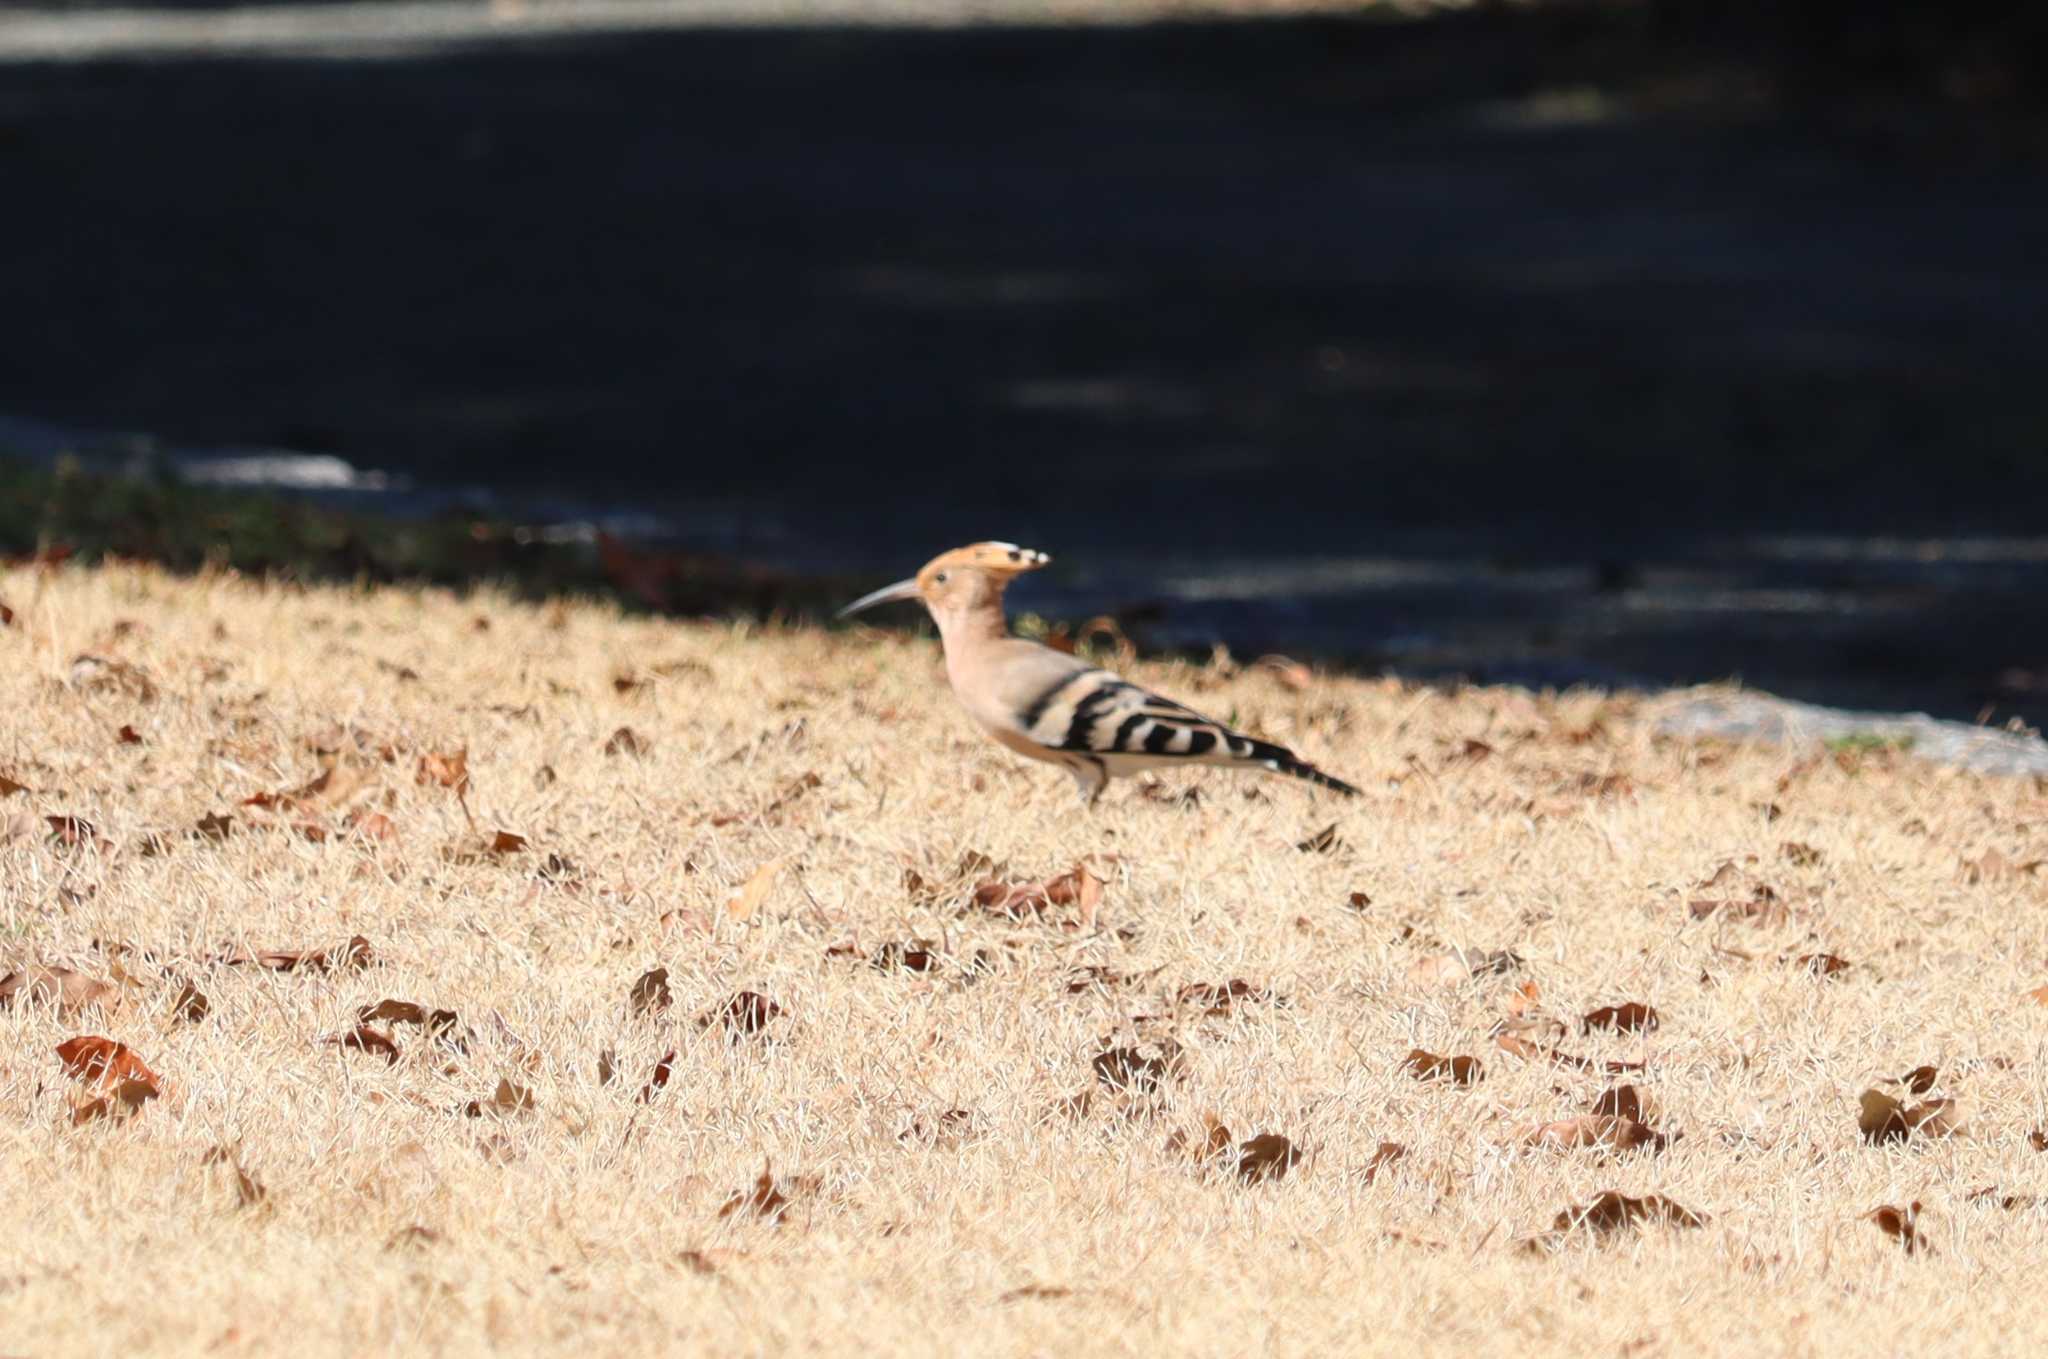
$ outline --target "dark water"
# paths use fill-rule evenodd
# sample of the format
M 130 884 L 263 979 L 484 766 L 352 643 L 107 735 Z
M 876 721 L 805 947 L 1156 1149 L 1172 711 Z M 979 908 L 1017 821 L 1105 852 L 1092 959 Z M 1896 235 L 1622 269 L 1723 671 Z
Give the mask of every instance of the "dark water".
M 1986 153 L 1967 131 L 1880 137 L 1816 115 L 1646 102 L 1630 93 L 1641 55 L 1525 17 L 1411 24 L 1286 22 L 1097 30 L 720 30 L 444 45 L 387 55 L 0 63 L 1 412 L 72 428 L 145 429 L 186 450 L 288 448 L 398 475 L 413 509 L 478 488 L 541 519 L 614 514 L 627 529 L 767 560 L 905 574 L 938 549 L 985 535 L 1030 543 L 1061 559 L 1018 602 L 1063 614 L 1118 610 L 1150 641 L 1325 654 L 1412 671 L 1548 682 L 1741 678 L 1817 701 L 2048 718 L 2048 348 L 2048 180 L 2038 159 Z

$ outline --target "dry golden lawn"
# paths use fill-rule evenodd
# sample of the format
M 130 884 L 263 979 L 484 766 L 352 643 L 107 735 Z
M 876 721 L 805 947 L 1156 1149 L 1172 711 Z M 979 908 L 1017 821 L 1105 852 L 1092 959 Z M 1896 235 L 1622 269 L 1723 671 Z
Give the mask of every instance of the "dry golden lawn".
M 1140 666 L 1143 679 L 1295 748 L 1367 790 L 1351 803 L 1288 781 L 1210 771 L 1112 788 L 1091 815 L 1058 770 L 1020 763 L 968 730 L 929 639 L 669 622 L 428 592 L 281 589 L 123 569 L 0 572 L 0 774 L 26 788 L 0 799 L 5 967 L 67 969 L 0 1009 L 1 1186 L 14 1228 L 0 1264 L 0 1351 L 16 1354 L 686 1352 L 1384 1354 L 2013 1353 L 2048 1340 L 2030 1278 L 2048 1243 L 2042 1040 L 2048 1021 L 2048 867 L 2048 790 L 1899 758 L 1675 743 L 1654 734 L 1655 699 L 1416 687 L 1226 667 Z M 1663 1150 L 1529 1145 L 1533 1128 L 1582 1116 L 1613 1083 L 1634 1085 Z M 1878 1144 L 1858 1133 L 1858 1098 L 1926 1064 L 1952 1108 Z M 1704 1221 L 1550 1232 L 1560 1211 L 1606 1192 L 1661 1196 Z M 84 1035 L 126 1043 L 148 1071 L 90 1072 L 68 1077 L 57 1045 Z M 1245 1179 L 1237 1143 L 1279 1133 L 1301 1153 L 1284 1178 Z M 384 1016 L 352 1047 L 360 1010 L 390 999 L 456 1012 L 442 1029 Z M 1405 1063 L 1413 1049 L 1479 1061 L 1477 1082 L 1421 1081 Z M 1582 1031 L 1584 1014 L 1633 1003 L 1655 1007 L 1654 1032 Z M 757 1034 L 713 1020 L 741 992 L 780 1007 Z M 1919 1202 L 1913 1253 L 1867 1215 Z M 1182 988 L 1237 981 L 1255 992 L 1212 1007 Z M 1094 1061 L 1118 1069 L 1151 1093 L 1111 1090 Z M 291 969 L 266 951 L 337 950 Z M 1296 846 L 1335 821 L 1333 847 Z

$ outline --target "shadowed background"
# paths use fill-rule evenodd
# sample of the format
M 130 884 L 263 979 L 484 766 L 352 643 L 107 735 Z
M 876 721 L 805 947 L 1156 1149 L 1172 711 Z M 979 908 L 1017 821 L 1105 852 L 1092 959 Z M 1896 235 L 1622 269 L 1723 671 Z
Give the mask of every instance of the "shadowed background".
M 261 449 L 327 455 L 392 476 L 329 497 L 414 515 L 475 508 L 539 527 L 586 521 L 638 540 L 637 552 L 710 554 L 794 572 L 904 575 L 937 549 L 983 535 L 1026 541 L 1062 559 L 1018 603 L 1069 618 L 1107 611 L 1150 645 L 1296 651 L 1411 672 L 1556 683 L 1742 679 L 1811 699 L 2038 721 L 2048 712 L 2047 386 L 2039 381 L 2048 290 L 2042 94 L 2048 26 L 2017 5 L 1948 20 L 1904 6 L 1550 5 L 1103 22 L 1141 13 L 1104 5 L 1052 24 L 1026 4 L 961 11 L 938 6 L 604 6 L 604 24 L 548 26 L 576 6 L 351 5 L 280 8 L 238 31 L 213 7 L 51 7 L 0 20 L 0 292 L 0 407 L 24 452 L 53 453 L 76 431 L 139 431 L 216 469 Z

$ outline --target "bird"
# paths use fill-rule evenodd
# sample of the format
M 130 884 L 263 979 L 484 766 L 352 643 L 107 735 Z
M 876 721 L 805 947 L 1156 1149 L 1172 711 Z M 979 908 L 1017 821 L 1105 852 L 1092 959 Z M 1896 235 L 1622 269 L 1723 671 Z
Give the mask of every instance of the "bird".
M 1157 767 L 1194 764 L 1262 770 L 1291 776 L 1348 796 L 1359 789 L 1314 767 L 1281 745 L 1253 738 L 1077 657 L 1010 633 L 1004 606 L 1005 589 L 1016 576 L 1048 566 L 1047 553 L 990 540 L 950 550 L 932 559 L 913 577 L 868 593 L 838 611 L 842 619 L 891 602 L 920 600 L 939 628 L 950 686 L 974 721 L 992 738 L 1020 756 L 1063 766 L 1071 773 L 1084 805 L 1093 806 L 1110 779 Z

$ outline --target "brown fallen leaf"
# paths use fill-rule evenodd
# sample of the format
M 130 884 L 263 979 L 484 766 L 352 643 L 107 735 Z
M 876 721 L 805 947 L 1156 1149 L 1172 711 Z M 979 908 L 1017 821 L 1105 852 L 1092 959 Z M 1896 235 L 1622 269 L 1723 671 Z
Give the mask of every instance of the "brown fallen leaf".
M 1371 907 L 1372 901 L 1369 895 L 1363 891 L 1355 891 L 1349 894 L 1348 905 L 1352 911 L 1362 912 Z
M 1401 1144 L 1383 1140 L 1368 1161 L 1363 1174 L 1364 1181 L 1368 1184 L 1373 1183 L 1380 1171 L 1406 1155 L 1406 1148 Z
M 756 869 L 739 890 L 725 905 L 724 913 L 728 920 L 743 921 L 753 916 L 767 898 L 784 863 L 782 858 L 770 860 Z
M 1183 1056 L 1178 1044 L 1170 1039 L 1159 1045 L 1161 1052 L 1148 1055 L 1138 1048 L 1126 1046 L 1110 1048 L 1096 1054 L 1090 1062 L 1097 1081 L 1110 1089 L 1140 1095 L 1149 1095 L 1156 1092 L 1160 1085 L 1180 1072 Z
M 1938 1078 L 1938 1069 L 1931 1065 L 1923 1065 L 1908 1072 L 1900 1078 L 1901 1083 L 1915 1096 L 1924 1096 L 1932 1089 Z
M 2028 1132 L 2028 1144 L 2036 1152 L 2048 1152 L 2048 1128 L 2038 1128 Z
M 1103 882 L 1086 864 L 1078 864 L 1066 873 L 1047 880 L 1020 882 L 1007 882 L 997 878 L 984 879 L 975 885 L 971 899 L 973 906 L 989 914 L 1011 921 L 1044 920 L 1052 915 L 1054 908 L 1076 907 L 1068 921 L 1083 926 L 1093 925 L 1103 894 Z
M 1926 1237 L 1916 1228 L 1922 1205 L 1918 1200 L 1903 1208 L 1892 1205 L 1882 1205 L 1865 1215 L 1866 1220 L 1871 1221 L 1883 1232 L 1898 1242 L 1907 1255 L 1911 1255 L 1930 1250 Z
M 939 946 L 929 939 L 914 938 L 902 941 L 888 941 L 879 946 L 869 960 L 869 965 L 876 970 L 884 972 L 899 971 L 922 973 L 930 972 L 937 967 L 940 959 Z
M 1820 849 L 1804 843 L 1787 841 L 1780 845 L 1781 856 L 1797 867 L 1811 867 L 1819 865 L 1825 857 Z
M 1624 1119 L 1640 1124 L 1647 1123 L 1641 1098 L 1634 1085 L 1622 1084 L 1605 1089 L 1596 1099 L 1591 1110 L 1594 1115 Z
M 507 1078 L 501 1077 L 492 1095 L 486 1099 L 469 1101 L 463 1108 L 463 1113 L 469 1118 L 477 1118 L 487 1114 L 512 1115 L 531 1111 L 535 1106 L 534 1094 L 528 1089 L 514 1084 Z
M 1477 977 L 1506 974 L 1520 967 L 1523 961 L 1518 955 L 1506 950 L 1486 951 L 1461 948 L 1424 957 L 1411 966 L 1407 974 L 1410 981 L 1420 984 L 1453 984 Z
M 750 1188 L 735 1194 L 721 1206 L 718 1216 L 724 1218 L 741 1213 L 748 1213 L 778 1227 L 795 1200 L 814 1194 L 822 1184 L 820 1177 L 808 1175 L 788 1177 L 778 1180 L 768 1165 L 764 1169 Z
M 1285 1004 L 1270 989 L 1258 987 L 1240 977 L 1221 983 L 1196 982 L 1182 986 L 1174 997 L 1174 1005 L 1198 1010 L 1206 1016 L 1220 1016 L 1230 1013 L 1235 1005 L 1252 1003 Z
M 1659 1026 L 1660 1020 L 1655 1008 L 1639 1002 L 1629 1002 L 1621 1005 L 1601 1007 L 1583 1015 L 1581 1023 L 1581 1033 L 1587 1033 L 1599 1029 L 1630 1033 L 1654 1032 Z
M 1820 953 L 1799 955 L 1795 962 L 1813 976 L 1826 979 L 1836 978 L 1850 970 L 1853 964 L 1833 954 Z
M 1653 1194 L 1637 1199 L 1610 1190 L 1600 1194 L 1583 1207 L 1567 1207 L 1553 1220 L 1552 1231 L 1561 1234 L 1585 1230 L 1602 1236 L 1647 1223 L 1662 1223 L 1688 1229 L 1701 1227 L 1707 1219 L 1667 1198 Z
M 1630 1151 L 1647 1148 L 1654 1153 L 1664 1150 L 1668 1139 L 1647 1126 L 1628 1118 L 1610 1115 L 1586 1114 L 1569 1119 L 1540 1125 L 1525 1134 L 1525 1140 L 1535 1146 L 1559 1150 L 1591 1149 L 1613 1151 Z
M 467 751 L 465 747 L 452 753 L 427 753 L 419 757 L 415 777 L 415 783 L 423 786 L 433 784 L 455 791 L 459 797 L 465 795 L 470 786 L 470 777 L 467 767 Z
M 172 1007 L 173 1017 L 189 1023 L 198 1023 L 206 1018 L 211 1009 L 209 999 L 189 981 L 184 981 Z
M 1691 918 L 1704 920 L 1718 914 L 1724 919 L 1732 919 L 1759 926 L 1781 926 L 1789 919 L 1788 910 L 1773 897 L 1752 897 L 1748 899 L 1693 899 L 1687 904 Z
M 1866 1142 L 1875 1145 L 1903 1142 L 1915 1135 L 1930 1138 L 1954 1136 L 1961 1131 L 1955 1101 L 1948 1099 L 1929 1100 L 1909 1107 L 1881 1091 L 1870 1088 L 1859 1097 L 1858 1131 Z
M 358 1023 L 365 1025 L 380 1023 L 414 1025 L 425 1029 L 430 1036 L 446 1040 L 459 1047 L 467 1045 L 458 1032 L 459 1016 L 454 1010 L 429 1008 L 414 1002 L 388 998 L 359 1009 L 357 1016 Z
M 1256 1135 L 1240 1144 L 1236 1171 L 1248 1183 L 1276 1182 L 1285 1178 L 1289 1171 L 1302 1160 L 1302 1152 L 1284 1136 L 1273 1133 Z
M 636 1017 L 665 1010 L 672 1004 L 673 996 L 669 983 L 669 973 L 665 967 L 656 967 L 645 973 L 635 981 L 629 992 L 629 1012 Z
M 328 1043 L 348 1051 L 358 1051 L 384 1057 L 388 1065 L 396 1063 L 400 1056 L 400 1049 L 389 1035 L 365 1024 L 360 1024 L 348 1032 L 329 1038 Z
M 0 774 L 0 797 L 7 797 L 26 792 L 32 791 L 29 786 Z
M 122 1118 L 134 1115 L 149 1100 L 159 1097 L 162 1089 L 158 1078 L 128 1046 L 101 1036 L 82 1036 L 69 1039 L 55 1048 L 66 1074 L 84 1087 L 71 1100 L 73 1127 L 100 1118 Z
M 144 739 L 140 733 L 131 725 L 124 724 L 116 733 L 116 739 L 118 744 L 138 745 L 143 744 Z
M 2035 1209 L 2045 1201 L 2040 1196 L 2029 1194 L 2001 1194 L 1995 1186 L 1987 1186 L 1972 1191 L 1967 1197 L 1966 1202 L 1985 1207 L 1997 1207 L 2007 1212 Z
M 782 1008 L 769 998 L 751 991 L 739 991 L 722 1005 L 700 1016 L 696 1023 L 701 1030 L 720 1025 L 731 1035 L 752 1036 L 762 1033 L 769 1023 L 783 1013 Z
M 1616 1061 L 1598 1061 L 1567 1053 L 1552 1047 L 1534 1042 L 1510 1032 L 1499 1032 L 1494 1037 L 1494 1043 L 1504 1051 L 1527 1060 L 1547 1060 L 1557 1065 L 1591 1073 L 1596 1072 L 1608 1075 L 1618 1075 L 1643 1072 L 1648 1064 L 1642 1062 Z
M 668 1050 L 656 1063 L 648 1080 L 639 1093 L 636 1101 L 642 1104 L 649 1104 L 670 1079 L 677 1054 L 676 1050 Z
M 93 823 L 72 815 L 57 814 L 44 816 L 44 820 L 50 828 L 50 837 L 67 848 L 91 848 L 104 852 L 111 848 L 111 842 L 100 838 Z
M 304 971 L 318 973 L 342 970 L 360 971 L 370 967 L 375 960 L 373 950 L 367 939 L 357 934 L 344 944 L 326 949 L 275 950 L 252 954 L 244 950 L 236 949 L 218 958 L 218 962 L 226 966 L 254 965 L 282 972 Z
M 621 755 L 637 757 L 646 753 L 650 747 L 648 741 L 628 726 L 621 726 L 612 733 L 605 743 L 603 751 L 606 756 L 617 756 Z
M 214 813 L 201 818 L 196 824 L 194 833 L 201 838 L 210 839 L 218 842 L 227 840 L 231 834 L 235 824 L 233 817 L 224 814 Z
M 1440 1056 L 1416 1047 L 1403 1060 L 1402 1065 L 1415 1079 L 1423 1081 L 1450 1081 L 1461 1086 L 1468 1086 L 1478 1083 L 1484 1076 L 1483 1066 L 1477 1059 L 1470 1056 Z
M 18 1000 L 28 1003 L 53 1006 L 61 1017 L 67 1018 L 89 1007 L 109 1007 L 118 1002 L 119 992 L 112 984 L 91 978 L 70 968 L 38 966 L 15 971 L 0 979 L 0 1008 L 10 1006 Z
M 1205 1113 L 1202 1117 L 1203 1131 L 1194 1137 L 1182 1129 L 1175 1129 L 1167 1138 L 1165 1148 L 1171 1154 L 1186 1154 L 1198 1164 L 1205 1164 L 1230 1151 L 1233 1139 L 1229 1128 L 1212 1113 Z

